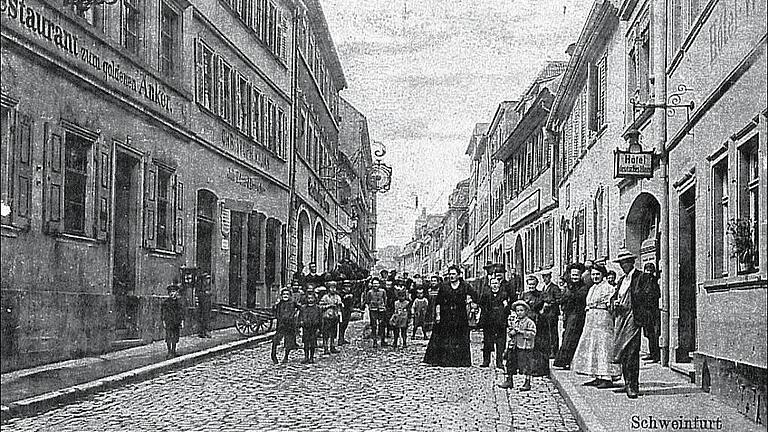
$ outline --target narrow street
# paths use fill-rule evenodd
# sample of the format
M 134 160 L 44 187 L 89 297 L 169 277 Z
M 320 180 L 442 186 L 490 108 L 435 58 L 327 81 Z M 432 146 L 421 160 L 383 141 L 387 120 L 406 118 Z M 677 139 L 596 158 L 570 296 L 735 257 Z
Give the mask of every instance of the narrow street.
M 470 368 L 437 368 L 420 364 L 427 342 L 418 337 L 404 350 L 385 348 L 372 349 L 369 341 L 359 341 L 364 323 L 354 322 L 353 343 L 344 347 L 341 354 L 320 357 L 314 365 L 300 365 L 301 354 L 294 351 L 287 365 L 273 365 L 269 359 L 269 344 L 238 351 L 183 369 L 97 395 L 83 401 L 47 412 L 35 417 L 15 419 L 2 427 L 4 431 L 257 431 L 543 431 L 578 431 L 578 425 L 549 378 L 535 378 L 531 392 L 503 391 L 494 384 L 501 378 L 501 371 L 474 366 Z M 473 359 L 479 359 L 481 335 L 473 333 Z

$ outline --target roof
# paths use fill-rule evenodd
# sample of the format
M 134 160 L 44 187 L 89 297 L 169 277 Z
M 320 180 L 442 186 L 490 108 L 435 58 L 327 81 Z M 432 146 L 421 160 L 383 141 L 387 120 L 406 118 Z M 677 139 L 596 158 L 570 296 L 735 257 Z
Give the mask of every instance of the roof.
M 484 136 L 487 132 L 489 127 L 489 123 L 476 123 L 468 146 L 465 152 L 465 154 L 470 156 L 474 153 L 475 149 L 478 139 Z

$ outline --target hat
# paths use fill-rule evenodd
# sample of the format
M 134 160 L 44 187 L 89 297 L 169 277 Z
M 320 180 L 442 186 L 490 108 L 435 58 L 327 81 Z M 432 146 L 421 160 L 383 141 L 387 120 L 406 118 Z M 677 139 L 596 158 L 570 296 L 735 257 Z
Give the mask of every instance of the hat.
M 348 279 L 344 279 L 343 282 L 344 285 L 352 285 L 352 280 Z
M 625 248 L 621 248 L 623 249 L 620 249 L 616 257 L 613 261 L 616 262 L 620 262 L 628 260 L 630 260 L 634 261 L 637 257 Z
M 552 274 L 551 270 L 543 270 L 545 271 L 541 272 L 541 276 L 551 276 Z
M 530 310 L 530 305 L 529 307 L 528 303 L 523 300 L 518 300 L 514 302 L 513 302 L 511 306 L 512 311 L 513 310 L 516 309 L 517 306 L 523 306 L 526 310 Z
M 494 265 L 495 264 L 491 261 L 486 261 L 485 265 L 483 267 L 484 270 L 488 270 L 492 268 Z
M 495 273 L 506 273 L 506 269 L 504 265 L 505 264 L 497 263 L 492 265 L 492 272 Z
M 167 286 L 167 290 L 168 292 L 175 291 L 180 291 L 180 286 L 173 284 Z

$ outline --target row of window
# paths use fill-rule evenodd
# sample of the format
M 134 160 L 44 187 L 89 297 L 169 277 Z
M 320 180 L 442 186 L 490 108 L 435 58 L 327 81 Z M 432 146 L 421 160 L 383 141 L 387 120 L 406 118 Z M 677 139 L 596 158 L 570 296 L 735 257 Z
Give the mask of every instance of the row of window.
M 31 117 L 8 106 L 2 106 L 0 112 L 0 125 L 2 150 L 2 202 L 11 208 L 3 212 L 2 223 L 22 230 L 30 228 L 32 185 L 32 165 L 42 162 L 44 172 L 43 195 L 43 229 L 48 235 L 67 234 L 104 241 L 108 238 L 110 219 L 112 172 L 112 145 L 104 141 L 96 134 L 69 123 L 45 123 L 44 128 L 45 149 L 43 162 L 35 159 L 32 143 L 37 131 Z M 181 252 L 183 245 L 183 184 L 177 180 L 173 169 L 153 161 L 145 161 L 145 174 L 143 243 L 146 248 Z
M 244 75 L 232 67 L 223 56 L 216 53 L 199 38 L 196 44 L 196 99 L 199 104 L 274 154 L 282 158 L 286 156 L 288 136 L 288 120 L 285 111 L 261 91 Z
M 314 77 L 321 94 L 324 98 L 333 115 L 338 115 L 338 96 L 330 69 L 326 64 L 320 47 L 305 15 L 298 23 L 297 36 L 297 43 L 299 50 L 307 61 L 310 71 Z
M 551 155 L 551 144 L 545 139 L 543 130 L 539 129 L 529 137 L 524 145 L 520 146 L 510 158 L 505 161 L 504 194 L 508 200 L 514 199 L 539 177 L 544 171 L 550 167 Z
M 317 174 L 328 190 L 334 190 L 336 178 L 336 160 L 335 150 L 332 148 L 331 141 L 325 132 L 314 119 L 309 116 L 305 110 L 301 109 L 296 123 L 297 131 L 296 141 L 297 145 L 297 151 Z
M 290 13 L 279 9 L 275 2 L 267 0 L 222 0 L 239 19 L 256 34 L 266 47 L 287 66 L 288 60 L 288 45 Z
M 115 33 L 113 37 L 118 38 L 123 49 L 133 55 L 146 58 L 146 44 L 147 23 L 154 22 L 158 23 L 157 59 L 156 68 L 163 75 L 169 77 L 177 77 L 181 67 L 180 50 L 182 13 L 180 8 L 176 7 L 174 3 L 167 1 L 149 2 L 153 7 L 148 7 L 146 0 L 120 0 L 118 8 L 103 4 L 99 5 L 94 5 L 82 11 L 77 5 L 66 6 L 95 29 L 101 32 L 113 32 L 109 26 L 114 22 L 119 24 L 119 34 Z

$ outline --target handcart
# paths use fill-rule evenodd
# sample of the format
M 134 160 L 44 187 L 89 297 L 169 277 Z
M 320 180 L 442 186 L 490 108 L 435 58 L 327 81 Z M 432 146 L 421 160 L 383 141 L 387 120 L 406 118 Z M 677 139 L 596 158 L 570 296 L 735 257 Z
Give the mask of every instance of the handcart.
M 250 308 L 246 309 L 222 304 L 216 304 L 216 310 L 221 314 L 233 316 L 235 320 L 235 327 L 240 334 L 244 336 L 249 337 L 268 332 L 273 329 L 275 317 L 272 308 Z

